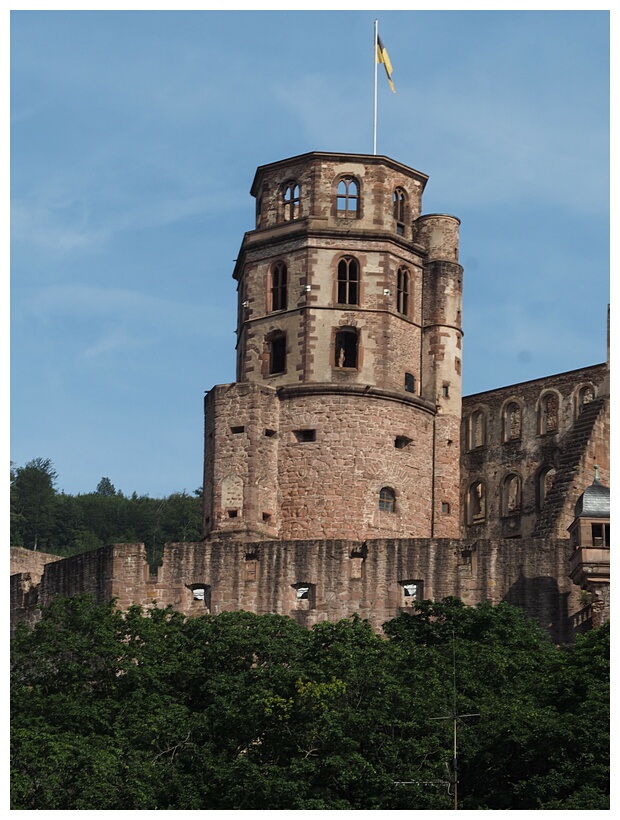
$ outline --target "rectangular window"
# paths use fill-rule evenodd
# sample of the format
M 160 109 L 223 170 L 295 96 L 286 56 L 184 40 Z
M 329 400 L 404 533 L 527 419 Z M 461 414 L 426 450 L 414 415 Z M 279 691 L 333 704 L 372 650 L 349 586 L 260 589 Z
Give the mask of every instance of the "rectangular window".
M 301 443 L 306 442 L 312 442 L 316 441 L 316 429 L 304 429 L 302 430 L 297 430 L 293 431 L 296 441 Z
M 442 387 L 442 397 L 444 398 L 448 398 L 449 396 L 449 385 L 448 383 L 444 383 Z
M 232 434 L 239 434 L 244 432 L 245 430 L 244 426 L 234 426 L 230 428 Z
M 284 373 L 286 369 L 286 338 L 284 335 L 278 336 L 271 340 L 270 345 L 270 353 L 269 370 L 270 374 Z

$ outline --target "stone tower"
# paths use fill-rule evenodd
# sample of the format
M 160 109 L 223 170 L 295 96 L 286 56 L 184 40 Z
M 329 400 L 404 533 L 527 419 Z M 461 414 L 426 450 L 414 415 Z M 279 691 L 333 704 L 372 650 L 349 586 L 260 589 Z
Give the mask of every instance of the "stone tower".
M 428 177 L 387 157 L 313 152 L 259 167 L 250 191 L 256 199 L 256 227 L 244 236 L 234 273 L 238 285 L 237 382 L 214 387 L 205 398 L 204 535 L 241 539 L 354 539 L 402 537 L 459 537 L 459 444 L 461 416 L 461 337 L 462 269 L 458 262 L 458 218 L 442 214 L 422 215 L 422 194 Z

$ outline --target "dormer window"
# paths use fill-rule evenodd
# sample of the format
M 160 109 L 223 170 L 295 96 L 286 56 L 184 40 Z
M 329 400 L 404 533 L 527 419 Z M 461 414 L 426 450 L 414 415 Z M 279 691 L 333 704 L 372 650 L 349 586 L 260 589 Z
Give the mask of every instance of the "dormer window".
M 337 192 L 337 216 L 343 218 L 357 218 L 359 206 L 359 187 L 357 181 L 351 177 L 343 177 L 339 182 Z

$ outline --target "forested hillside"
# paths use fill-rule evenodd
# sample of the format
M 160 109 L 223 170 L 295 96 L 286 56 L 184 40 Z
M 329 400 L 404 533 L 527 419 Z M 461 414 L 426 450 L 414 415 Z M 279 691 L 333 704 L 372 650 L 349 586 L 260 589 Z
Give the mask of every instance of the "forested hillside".
M 459 809 L 589 810 L 609 808 L 609 625 L 578 639 L 573 648 L 558 648 L 521 611 L 506 604 L 465 607 L 460 601 L 422 602 L 385 626 L 386 639 L 359 618 L 304 629 L 287 617 L 237 612 L 189 619 L 170 610 L 120 612 L 86 598 L 55 601 L 32 631 L 20 626 L 14 639 L 12 666 L 12 808 L 20 810 L 116 810 L 177 809 L 186 810 L 453 809 L 456 773 Z M 453 765 L 453 714 L 464 715 L 458 720 L 457 770 Z
M 127 496 L 115 489 L 109 478 L 102 478 L 93 492 L 72 496 L 56 490 L 57 475 L 50 460 L 38 458 L 21 467 L 11 466 L 11 545 L 66 556 L 94 549 L 113 542 L 145 542 L 149 564 L 157 565 L 163 553 L 163 546 L 166 542 L 199 540 L 201 533 L 201 506 L 200 489 L 191 495 L 185 492 L 174 493 L 166 498 L 158 499 L 134 494 Z

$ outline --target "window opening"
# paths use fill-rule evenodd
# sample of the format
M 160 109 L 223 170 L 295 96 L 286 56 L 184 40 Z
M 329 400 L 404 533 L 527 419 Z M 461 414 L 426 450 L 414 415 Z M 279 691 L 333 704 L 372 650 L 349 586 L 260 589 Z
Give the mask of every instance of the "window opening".
M 356 330 L 352 329 L 343 329 L 336 332 L 335 343 L 335 366 L 338 368 L 348 368 L 355 369 L 358 365 L 358 335 Z
M 344 177 L 339 181 L 337 192 L 337 216 L 343 218 L 356 218 L 358 214 L 359 197 L 357 181 L 350 177 Z
M 265 437 L 269 437 L 270 438 L 276 436 L 276 431 L 272 429 L 265 429 L 264 432 Z
M 296 588 L 296 596 L 297 600 L 308 600 L 309 596 L 310 588 L 301 586 Z
M 520 513 L 521 509 L 521 479 L 515 474 L 511 474 L 506 477 L 504 481 L 503 496 L 503 507 L 504 515 L 514 515 Z
M 444 398 L 448 398 L 449 396 L 449 384 L 445 382 L 442 386 L 442 397 Z
M 399 267 L 397 275 L 397 311 L 403 315 L 408 315 L 409 285 L 409 270 L 405 267 Z
M 285 310 L 287 306 L 287 265 L 283 262 L 276 262 L 273 266 L 271 272 L 271 311 Z
M 290 221 L 298 219 L 300 214 L 300 192 L 299 185 L 293 181 L 286 184 L 283 193 L 283 213 L 284 221 Z
M 442 502 L 442 514 L 450 514 L 450 504 L 447 502 Z
M 393 197 L 393 213 L 396 224 L 396 232 L 400 235 L 404 235 L 405 230 L 406 200 L 406 194 L 404 190 L 398 187 L 394 192 Z
M 595 397 L 594 390 L 592 386 L 587 386 L 580 389 L 578 396 L 578 414 L 580 415 L 586 405 L 593 401 Z
M 511 402 L 507 407 L 505 413 L 505 441 L 519 440 L 521 437 L 521 407 L 515 402 Z
M 397 449 L 405 449 L 408 445 L 412 443 L 412 439 L 408 437 L 404 436 L 396 436 L 394 444 Z
M 593 546 L 604 546 L 603 524 L 591 524 L 592 536 L 592 542 Z
M 558 396 L 552 392 L 543 396 L 540 407 L 540 430 L 541 434 L 556 432 L 558 428 Z
M 234 426 L 230 428 L 232 434 L 237 434 L 244 433 L 246 427 L 242 426 Z
M 338 288 L 337 299 L 339 304 L 348 304 L 355 305 L 359 304 L 359 264 L 356 258 L 348 256 L 339 260 L 338 267 Z
M 272 516 L 270 513 L 264 512 L 262 514 L 262 518 L 263 522 L 268 522 L 271 520 Z
M 302 429 L 293 431 L 297 442 L 303 443 L 304 442 L 312 442 L 316 441 L 316 429 Z
M 552 467 L 543 467 L 540 472 L 538 478 L 536 490 L 537 500 L 537 507 L 538 511 L 541 511 L 545 503 L 548 494 L 552 486 L 556 470 Z
M 395 512 L 395 495 L 394 490 L 388 487 L 384 487 L 380 490 L 379 497 L 379 510 L 386 512 Z
M 236 509 L 229 509 L 227 512 L 229 518 L 233 519 L 238 517 L 238 510 Z
M 405 373 L 405 391 L 415 393 L 415 377 L 410 373 Z
M 468 524 L 473 524 L 483 522 L 486 516 L 486 507 L 485 488 L 483 482 L 474 482 L 470 487 L 467 500 Z
M 485 418 L 483 410 L 473 411 L 470 417 L 470 421 L 469 434 L 470 438 L 469 445 L 469 449 L 473 449 L 485 446 L 486 431 Z
M 277 335 L 270 342 L 269 374 L 283 373 L 286 369 L 286 335 Z
M 256 228 L 260 228 L 262 220 L 262 197 L 258 197 L 256 201 Z
M 193 584 L 187 586 L 190 591 L 192 596 L 191 603 L 196 606 L 203 606 L 208 610 L 210 610 L 211 604 L 211 587 L 203 583 Z

